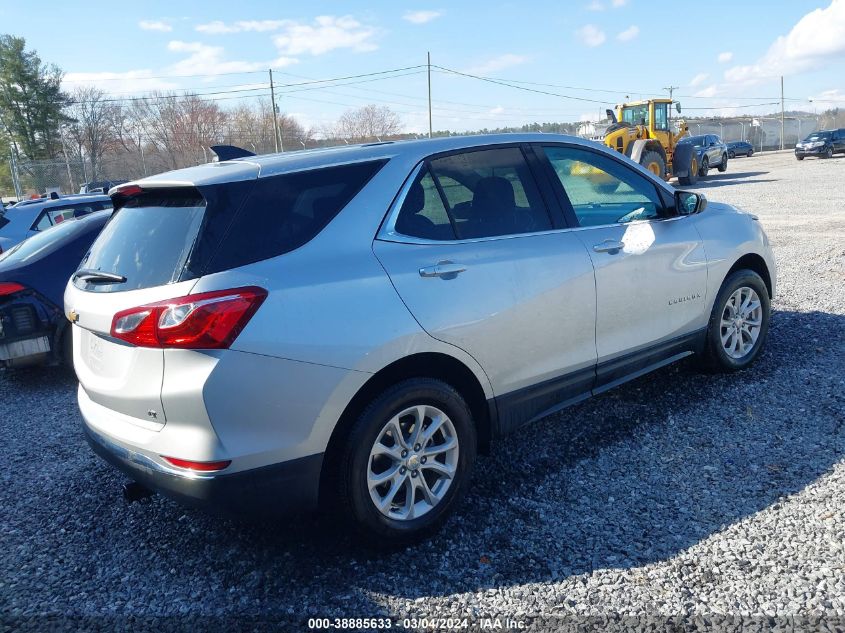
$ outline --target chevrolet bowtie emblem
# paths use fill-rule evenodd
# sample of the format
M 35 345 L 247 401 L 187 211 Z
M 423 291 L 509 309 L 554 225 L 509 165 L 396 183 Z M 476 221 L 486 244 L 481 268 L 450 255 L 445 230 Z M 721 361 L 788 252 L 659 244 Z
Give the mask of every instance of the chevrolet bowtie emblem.
M 67 315 L 68 319 L 71 323 L 75 323 L 79 320 L 79 316 L 77 312 L 75 310 L 71 310 Z

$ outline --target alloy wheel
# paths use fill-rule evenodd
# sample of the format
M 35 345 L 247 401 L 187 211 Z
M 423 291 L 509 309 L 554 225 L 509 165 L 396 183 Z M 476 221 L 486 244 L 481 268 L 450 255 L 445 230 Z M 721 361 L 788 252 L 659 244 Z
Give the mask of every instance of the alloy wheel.
M 729 357 L 739 360 L 747 356 L 753 349 L 760 335 L 763 319 L 763 310 L 761 301 L 756 291 L 744 285 L 733 292 L 723 307 L 720 324 L 720 338 L 724 351 Z
M 457 470 L 459 454 L 459 442 L 454 424 L 442 410 L 430 405 L 417 405 L 406 408 L 389 420 L 381 429 L 370 452 L 367 473 L 367 484 L 372 501 L 380 513 L 392 519 L 406 521 L 420 517 L 430 511 L 443 500 L 452 484 Z

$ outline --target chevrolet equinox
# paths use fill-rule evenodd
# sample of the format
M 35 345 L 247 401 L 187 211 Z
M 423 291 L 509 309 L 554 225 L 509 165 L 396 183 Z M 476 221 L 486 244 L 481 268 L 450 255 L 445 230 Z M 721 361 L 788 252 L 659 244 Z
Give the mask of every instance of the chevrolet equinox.
M 188 504 L 231 513 L 304 511 L 326 503 L 369 540 L 398 544 L 418 539 L 439 527 L 466 491 L 477 452 L 523 425 L 694 353 L 709 370 L 734 371 L 749 367 L 764 346 L 776 280 L 769 242 L 756 217 L 691 192 L 677 191 L 624 156 L 589 141 L 564 136 L 519 134 L 380 143 L 226 160 L 149 177 L 111 190 L 115 212 L 67 286 L 64 311 L 73 324 L 73 352 L 85 433 L 94 451 L 139 483 Z

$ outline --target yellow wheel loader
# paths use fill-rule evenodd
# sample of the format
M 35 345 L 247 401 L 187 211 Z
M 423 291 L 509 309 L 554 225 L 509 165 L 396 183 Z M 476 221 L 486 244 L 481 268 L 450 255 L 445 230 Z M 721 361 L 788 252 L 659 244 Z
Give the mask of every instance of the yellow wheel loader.
M 617 105 L 615 114 L 611 109 L 606 110 L 610 123 L 599 136 L 592 138 L 624 154 L 657 176 L 667 180 L 672 177 L 677 177 L 681 185 L 691 185 L 697 183 L 699 166 L 694 148 L 691 144 L 677 144 L 688 132 L 688 127 L 683 120 L 672 121 L 671 113 L 673 101 L 669 99 L 652 99 Z M 681 111 L 679 103 L 674 102 L 677 112 Z

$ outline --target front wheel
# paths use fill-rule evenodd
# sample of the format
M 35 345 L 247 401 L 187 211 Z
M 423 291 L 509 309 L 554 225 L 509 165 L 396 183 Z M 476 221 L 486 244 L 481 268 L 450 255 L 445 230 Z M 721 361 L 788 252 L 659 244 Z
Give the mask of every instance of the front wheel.
M 750 157 L 754 154 L 754 150 L 753 149 L 749 149 L 746 155 L 748 156 L 746 157 Z
M 728 156 L 730 159 L 734 159 L 736 156 L 734 152 L 732 151 L 728 153 Z
M 724 281 L 716 299 L 709 321 L 703 358 L 703 365 L 710 370 L 725 372 L 737 371 L 747 367 L 755 361 L 765 343 L 770 319 L 770 300 L 767 288 L 761 277 L 755 271 L 744 269 L 733 273 Z
M 411 544 L 431 534 L 438 529 L 463 496 L 469 481 L 476 453 L 476 434 L 469 408 L 459 393 L 449 385 L 436 379 L 415 378 L 401 382 L 379 395 L 361 415 L 352 429 L 342 455 L 338 491 L 342 514 L 365 540 L 374 544 L 396 546 Z
M 824 158 L 828 159 L 832 158 L 833 154 L 833 149 L 832 147 L 828 147 L 825 151 L 823 155 Z

